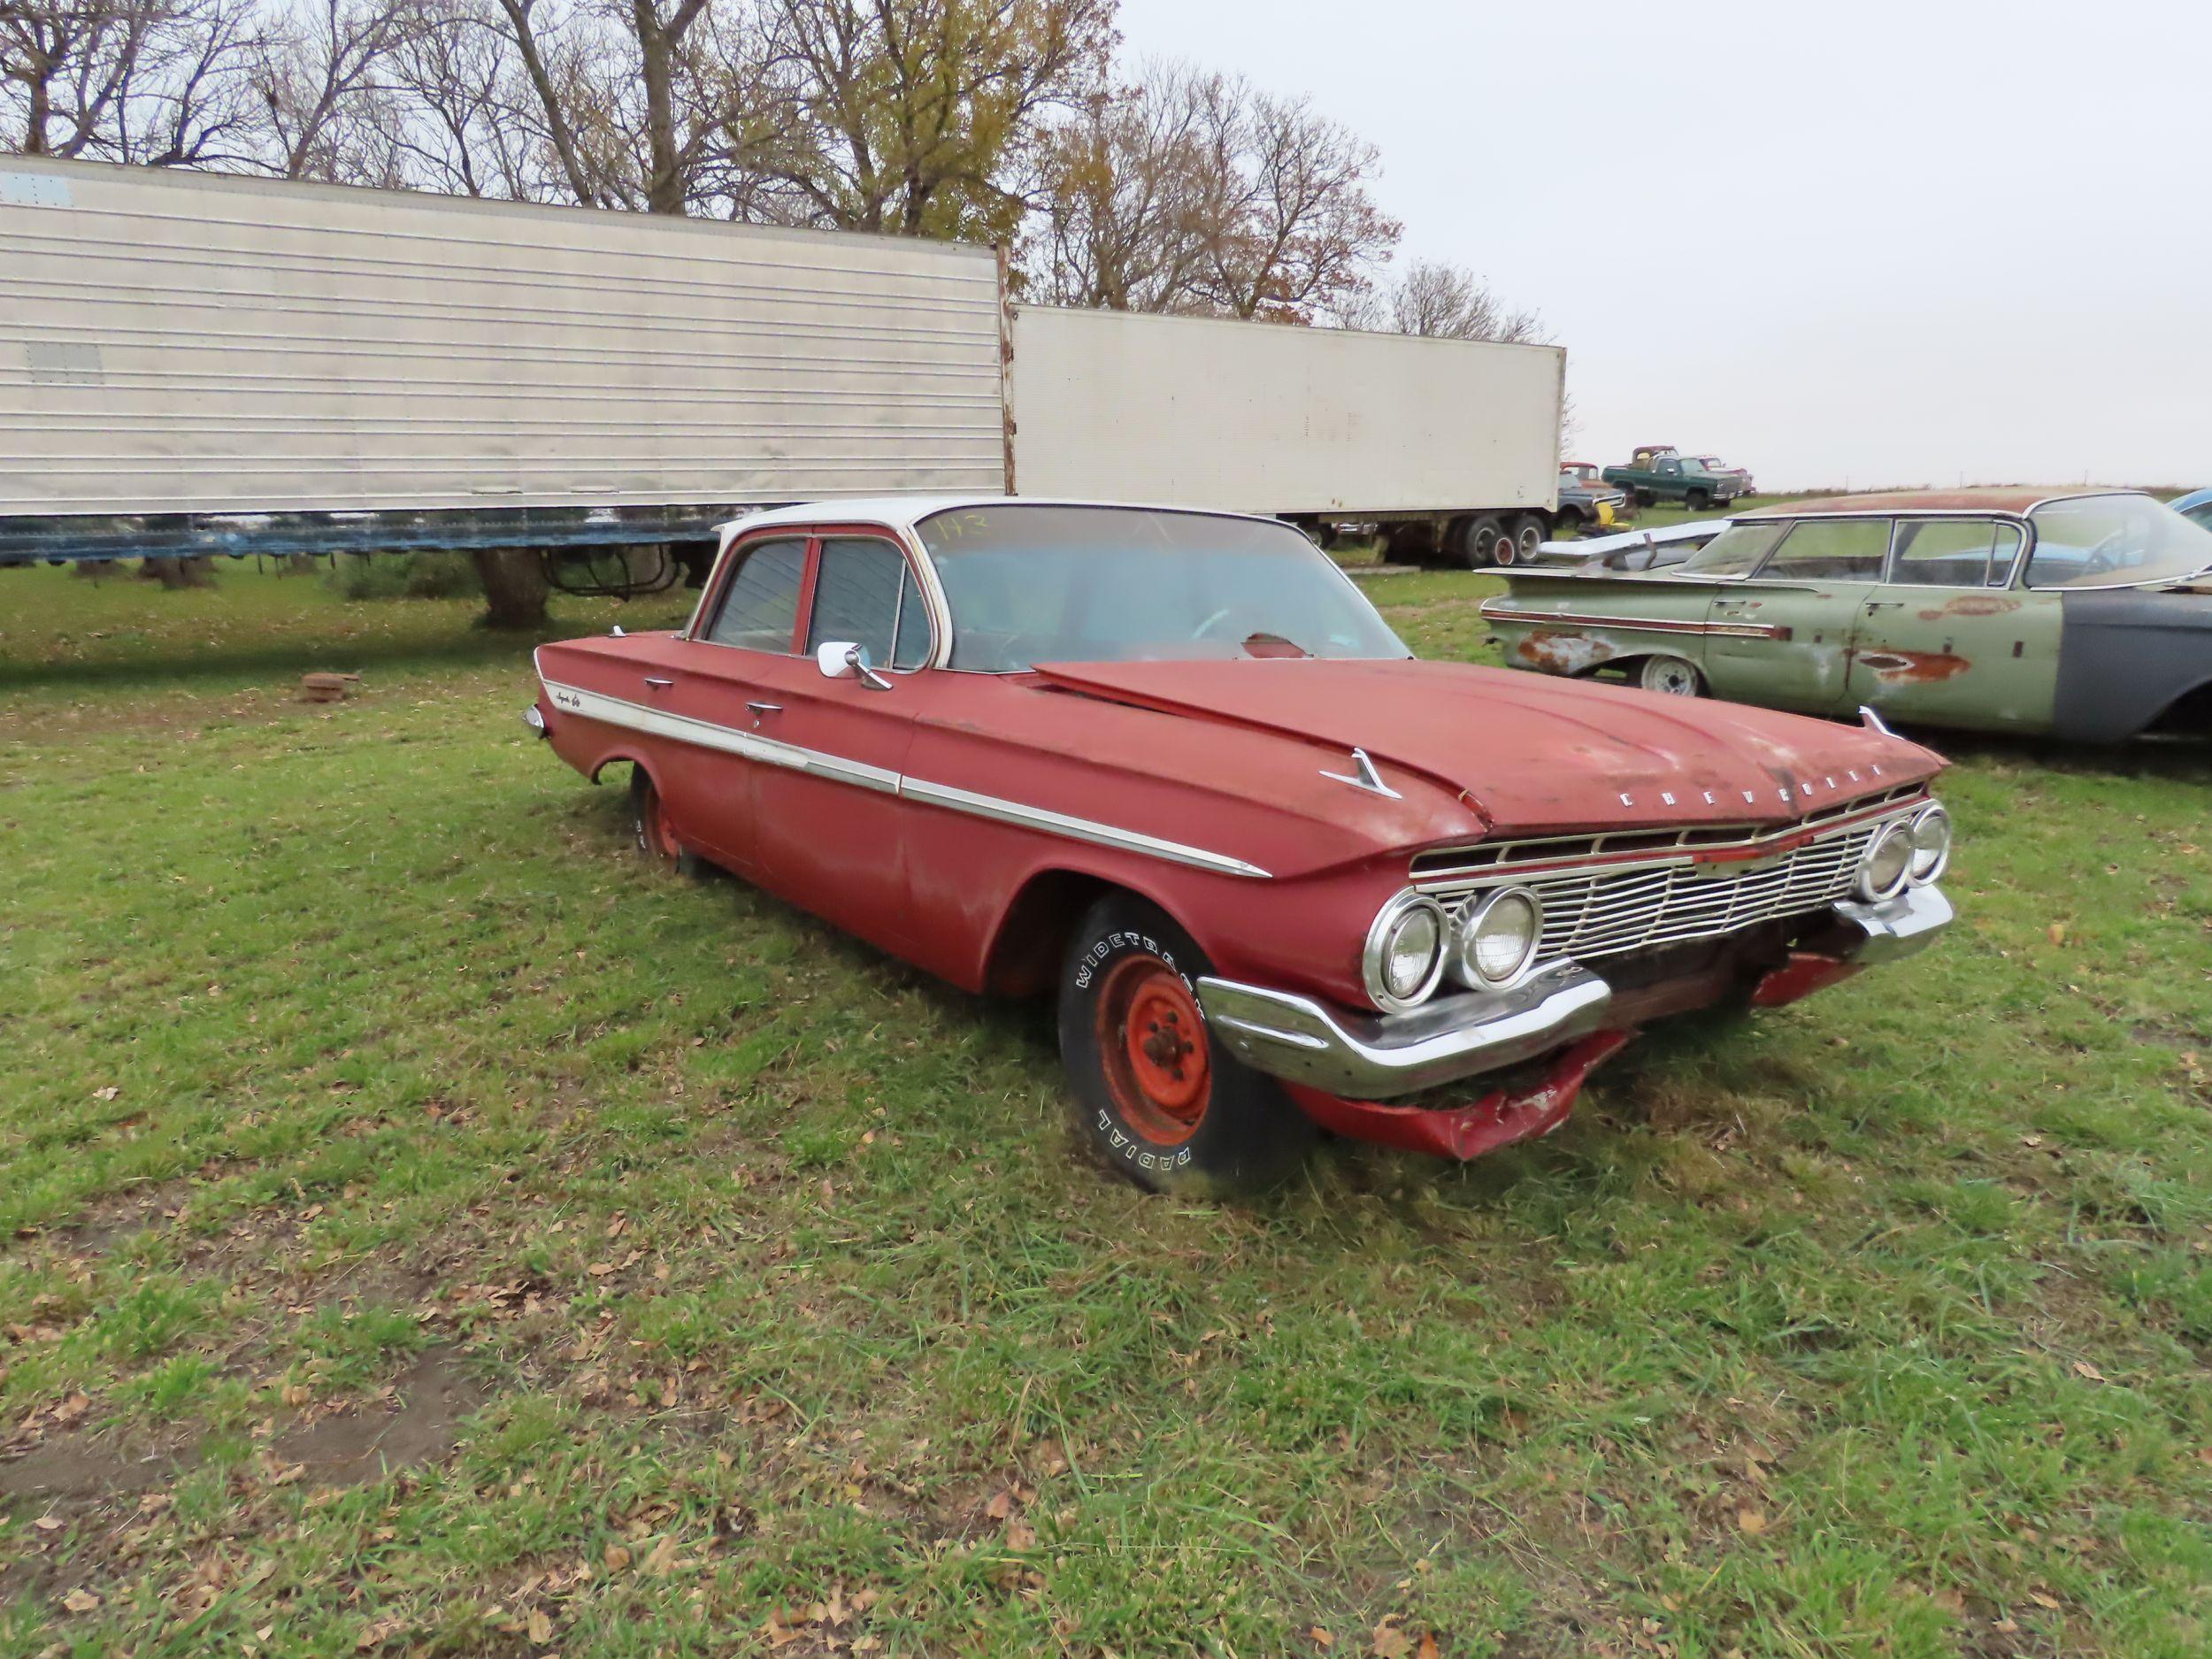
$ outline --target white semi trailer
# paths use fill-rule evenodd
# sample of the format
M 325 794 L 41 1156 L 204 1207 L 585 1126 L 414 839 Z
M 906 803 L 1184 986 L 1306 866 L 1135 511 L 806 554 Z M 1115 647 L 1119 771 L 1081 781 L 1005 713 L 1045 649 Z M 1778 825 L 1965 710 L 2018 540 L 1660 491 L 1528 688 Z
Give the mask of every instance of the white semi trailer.
M 1543 538 L 1555 498 L 1560 351 L 1007 304 L 1002 260 L 990 250 L 921 240 L 765 227 L 17 157 L 0 158 L 0 561 L 531 546 L 555 554 L 630 546 L 708 547 L 715 523 L 769 503 L 884 493 L 1001 491 L 1203 505 L 1286 516 L 1322 534 L 1343 521 L 1385 523 L 1400 544 L 1480 564 Z

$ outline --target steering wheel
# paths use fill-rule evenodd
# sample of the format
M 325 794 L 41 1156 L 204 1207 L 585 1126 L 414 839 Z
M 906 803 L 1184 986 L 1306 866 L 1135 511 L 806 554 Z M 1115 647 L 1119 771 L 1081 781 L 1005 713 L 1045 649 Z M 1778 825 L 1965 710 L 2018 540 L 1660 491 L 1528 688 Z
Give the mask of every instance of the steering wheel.
M 2085 559 L 2084 569 L 2085 574 L 2110 573 L 2122 568 L 2122 560 L 2117 557 L 2116 546 L 2126 534 L 2126 527 L 2116 528 L 2089 549 Z

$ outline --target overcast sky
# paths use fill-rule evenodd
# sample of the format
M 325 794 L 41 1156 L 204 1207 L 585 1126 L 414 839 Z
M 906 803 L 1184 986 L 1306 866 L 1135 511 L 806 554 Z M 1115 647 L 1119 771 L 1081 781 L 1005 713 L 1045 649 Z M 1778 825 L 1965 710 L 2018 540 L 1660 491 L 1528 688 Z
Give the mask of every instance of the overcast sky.
M 1485 274 L 1504 298 L 1539 309 L 1568 356 L 1581 458 L 1615 461 L 1636 442 L 1671 442 L 1749 465 L 1764 488 L 2082 480 L 2212 486 L 2212 6 L 2204 0 L 1897 4 L 1459 4 L 1440 0 L 1121 0 L 1126 56 L 1177 55 L 1313 99 L 1381 147 L 1380 203 L 1406 226 L 1400 256 L 1460 260 Z

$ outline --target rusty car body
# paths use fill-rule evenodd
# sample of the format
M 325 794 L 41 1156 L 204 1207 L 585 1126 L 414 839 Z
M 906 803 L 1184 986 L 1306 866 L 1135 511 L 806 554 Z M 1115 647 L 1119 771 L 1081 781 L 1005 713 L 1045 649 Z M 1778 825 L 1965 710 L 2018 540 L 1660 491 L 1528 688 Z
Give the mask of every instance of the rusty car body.
M 1871 708 L 1888 719 L 2111 743 L 2152 731 L 2212 734 L 2212 532 L 2140 492 L 1971 489 L 1881 495 L 1802 503 L 1736 517 L 1730 529 L 1678 564 L 1654 570 L 1506 573 L 1511 588 L 1481 608 L 1510 665 L 1560 675 L 1628 679 L 1649 690 L 1725 698 L 1824 716 Z
M 1463 1157 L 1558 1126 L 1586 1074 L 1645 1022 L 1723 1001 L 1771 1006 L 1927 944 L 1947 924 L 1947 818 L 1928 792 L 1940 758 L 1890 733 L 1719 704 L 1689 709 L 1634 691 L 1547 683 L 1489 667 L 1415 661 L 1345 574 L 1286 524 L 1232 515 L 985 497 L 848 501 L 759 513 L 726 528 L 715 572 L 686 627 L 543 645 L 527 723 L 587 777 L 627 770 L 638 848 L 649 859 L 721 866 L 970 992 L 1055 994 L 1079 1135 L 1109 1164 L 1153 1188 L 1254 1185 L 1294 1164 L 1317 1128 Z

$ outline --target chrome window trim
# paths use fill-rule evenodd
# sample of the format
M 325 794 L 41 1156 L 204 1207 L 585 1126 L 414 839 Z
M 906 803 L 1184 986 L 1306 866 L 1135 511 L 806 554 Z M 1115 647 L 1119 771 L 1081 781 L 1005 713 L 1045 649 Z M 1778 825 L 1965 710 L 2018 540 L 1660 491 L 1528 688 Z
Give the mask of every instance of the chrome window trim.
M 984 818 L 1038 829 L 1056 835 L 1241 878 L 1272 879 L 1270 871 L 1233 856 L 1118 826 L 931 781 L 708 721 L 650 707 L 548 680 L 543 687 L 555 708 L 565 712 L 720 751 Z

